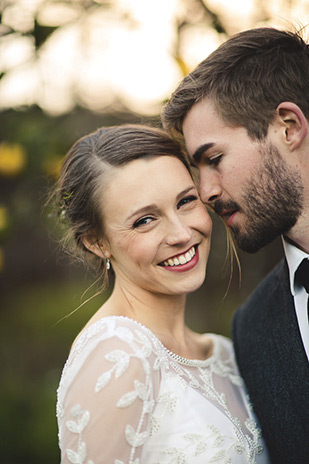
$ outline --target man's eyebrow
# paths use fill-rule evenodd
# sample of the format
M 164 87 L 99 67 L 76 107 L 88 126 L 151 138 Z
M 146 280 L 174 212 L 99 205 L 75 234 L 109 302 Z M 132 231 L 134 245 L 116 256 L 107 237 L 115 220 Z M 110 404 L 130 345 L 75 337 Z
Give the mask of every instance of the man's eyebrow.
M 196 164 L 199 164 L 201 160 L 202 154 L 203 154 L 209 149 L 213 147 L 214 143 L 206 143 L 202 145 L 198 147 L 198 148 L 194 153 L 192 156 L 192 158 Z

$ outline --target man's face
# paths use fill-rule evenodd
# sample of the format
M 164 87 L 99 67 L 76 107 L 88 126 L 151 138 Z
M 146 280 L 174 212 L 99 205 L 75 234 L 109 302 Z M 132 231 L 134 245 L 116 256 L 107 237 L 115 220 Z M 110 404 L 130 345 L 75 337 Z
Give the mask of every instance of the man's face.
M 303 197 L 303 188 L 300 176 L 296 170 L 287 164 L 276 147 L 266 139 L 262 141 L 250 139 L 244 127 L 233 127 L 226 124 L 220 117 L 209 99 L 205 99 L 193 106 L 184 120 L 183 131 L 187 149 L 191 161 L 199 169 L 200 183 L 200 194 L 203 202 L 211 204 L 216 212 L 226 220 L 226 225 L 232 229 L 238 246 L 247 252 L 255 252 L 272 241 L 278 236 L 287 232 L 296 222 L 302 211 Z

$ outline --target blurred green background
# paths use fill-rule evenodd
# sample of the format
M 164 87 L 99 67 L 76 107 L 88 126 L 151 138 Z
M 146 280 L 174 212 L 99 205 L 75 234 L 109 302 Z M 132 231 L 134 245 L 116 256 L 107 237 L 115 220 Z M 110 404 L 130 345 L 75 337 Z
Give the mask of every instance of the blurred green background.
M 119 124 L 123 122 L 158 122 L 161 108 L 178 81 L 214 48 L 235 32 L 260 25 L 289 26 L 288 22 L 307 24 L 308 11 L 305 1 L 234 1 L 172 0 L 168 3 L 157 0 L 96 1 L 86 0 L 65 1 L 25 0 L 0 2 L 0 205 L 1 385 L 0 422 L 3 428 L 0 446 L 0 461 L 9 464 L 53 464 L 59 462 L 55 410 L 57 385 L 71 344 L 76 335 L 108 294 L 97 296 L 86 303 L 69 317 L 62 320 L 96 292 L 96 288 L 89 289 L 94 280 L 93 275 L 62 252 L 57 242 L 58 230 L 54 220 L 45 204 L 51 187 L 55 181 L 64 155 L 77 138 L 103 125 Z M 242 267 L 242 277 L 235 266 L 229 291 L 225 297 L 231 271 L 226 262 L 226 238 L 224 228 L 214 217 L 214 229 L 211 253 L 205 285 L 188 299 L 187 323 L 198 332 L 210 331 L 229 335 L 233 312 L 281 257 L 282 251 L 280 239 L 255 255 L 239 254 Z M 131 35 L 135 37 L 134 47 L 123 39 Z M 61 50 L 68 47 L 66 56 L 60 60 Z M 78 32 L 80 41 L 71 41 Z M 111 47 L 117 45 L 121 57 Z M 72 55 L 76 58 L 66 66 Z M 112 68 L 115 74 L 106 75 Z M 143 76 L 143 69 L 150 74 Z

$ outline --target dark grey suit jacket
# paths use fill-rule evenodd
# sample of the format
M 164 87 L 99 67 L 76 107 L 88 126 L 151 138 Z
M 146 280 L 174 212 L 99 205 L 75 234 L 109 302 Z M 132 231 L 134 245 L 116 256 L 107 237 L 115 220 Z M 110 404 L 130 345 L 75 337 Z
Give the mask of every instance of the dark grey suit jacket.
M 233 322 L 233 337 L 238 365 L 247 386 L 255 412 L 259 420 L 264 438 L 267 444 L 272 464 L 309 464 L 309 364 L 303 347 L 296 317 L 293 298 L 290 291 L 288 268 L 286 261 L 282 260 L 276 268 L 268 275 L 251 296 L 245 304 L 236 311 Z

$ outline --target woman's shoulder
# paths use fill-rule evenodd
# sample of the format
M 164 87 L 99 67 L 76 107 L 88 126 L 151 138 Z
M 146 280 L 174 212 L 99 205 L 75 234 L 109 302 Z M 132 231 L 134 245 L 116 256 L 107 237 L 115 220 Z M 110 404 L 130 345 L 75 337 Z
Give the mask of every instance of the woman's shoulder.
M 163 346 L 150 330 L 138 322 L 128 318 L 120 316 L 108 316 L 99 320 L 82 332 L 77 339 L 73 348 L 66 362 L 62 372 L 58 389 L 58 404 L 63 403 L 65 396 L 73 382 L 78 381 L 88 376 L 91 371 L 95 377 L 107 366 L 112 366 L 119 375 L 122 372 L 127 372 L 127 375 L 135 377 L 139 375 L 151 374 L 151 378 L 155 379 L 163 367 L 167 365 L 167 357 L 165 352 Z
M 233 343 L 231 339 L 223 335 L 212 333 L 208 333 L 204 335 L 212 339 L 214 348 L 213 349 L 215 355 L 220 355 L 224 354 L 230 356 L 234 356 L 234 352 Z
M 76 341 L 63 372 L 57 392 L 57 415 L 59 423 L 59 428 L 65 438 L 72 429 L 66 425 L 71 422 L 78 413 L 78 427 L 81 423 L 80 414 L 86 415 L 89 433 L 106 430 L 106 437 L 110 432 L 110 423 L 112 427 L 119 419 L 119 426 L 124 428 L 124 435 L 129 443 L 135 432 L 133 427 L 137 418 L 142 420 L 149 408 L 153 406 L 154 402 L 153 398 L 160 384 L 162 360 L 164 357 L 151 331 L 137 322 L 127 318 L 116 316 L 109 316 L 99 320 L 84 330 Z
M 162 344 L 151 331 L 140 323 L 132 319 L 122 316 L 108 316 L 100 319 L 96 322 L 84 329 L 77 338 L 66 362 L 62 374 L 62 380 L 66 377 L 72 377 L 91 357 L 94 362 L 105 357 L 124 357 L 127 355 L 133 355 L 141 359 L 146 358 L 150 361 L 157 358 L 164 359 L 164 349 Z
M 233 369 L 236 373 L 237 369 L 235 358 L 235 354 L 232 340 L 229 338 L 223 335 L 212 333 L 208 333 L 203 335 L 205 335 L 213 341 L 213 350 L 212 355 L 208 359 L 209 364 L 213 364 L 229 366 L 229 369 Z
M 138 346 L 139 344 L 152 346 L 157 349 L 159 348 L 161 344 L 153 333 L 149 329 L 139 322 L 124 316 L 108 316 L 100 319 L 85 329 L 77 338 L 69 355 L 74 358 L 76 356 L 87 347 L 94 346 L 101 341 L 113 339 L 113 344 L 117 343 L 116 340 L 126 343 L 130 345 Z
M 212 337 L 214 345 L 213 354 L 211 358 L 211 364 L 212 362 L 216 372 L 223 377 L 227 377 L 235 384 L 239 386 L 243 386 L 243 382 L 241 377 L 239 373 L 238 367 L 236 362 L 235 353 L 232 340 L 226 336 L 215 334 L 207 334 L 207 336 Z

